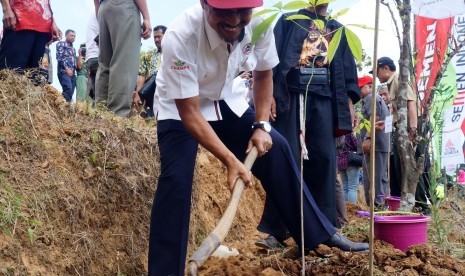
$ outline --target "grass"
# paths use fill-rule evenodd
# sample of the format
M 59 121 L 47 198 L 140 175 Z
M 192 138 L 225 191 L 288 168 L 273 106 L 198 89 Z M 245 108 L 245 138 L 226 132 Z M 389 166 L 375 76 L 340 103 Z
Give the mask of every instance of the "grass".
M 27 236 L 32 245 L 36 238 L 36 231 L 38 227 L 43 223 L 33 218 L 27 213 L 22 211 L 27 208 L 24 202 L 24 198 L 9 185 L 5 183 L 1 178 L 0 180 L 0 227 L 1 231 L 11 238 L 14 238 L 18 231 L 24 232 Z

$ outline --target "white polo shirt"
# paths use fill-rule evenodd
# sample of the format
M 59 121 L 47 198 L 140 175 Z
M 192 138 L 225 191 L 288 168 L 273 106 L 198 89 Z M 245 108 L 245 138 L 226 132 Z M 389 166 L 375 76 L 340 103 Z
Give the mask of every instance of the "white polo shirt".
M 91 15 L 89 19 L 88 24 L 86 35 L 86 55 L 85 60 L 87 61 L 92 58 L 98 58 L 99 56 L 99 48 L 97 44 L 94 40 L 99 34 L 99 27 L 97 19 L 95 13 Z
M 174 119 L 181 120 L 174 100 L 199 96 L 201 111 L 206 120 L 211 121 L 221 120 L 222 116 L 218 101 L 223 99 L 237 116 L 242 116 L 249 106 L 242 93 L 233 93 L 233 81 L 240 71 L 250 71 L 254 70 L 263 71 L 271 69 L 279 63 L 272 28 L 269 28 L 255 45 L 251 45 L 252 31 L 263 19 L 255 17 L 245 29 L 245 34 L 243 40 L 230 46 L 230 54 L 228 50 L 228 45 L 208 23 L 201 6 L 197 4 L 176 18 L 165 34 L 162 42 L 163 58 L 157 77 L 157 89 L 156 93 L 160 98 L 158 120 Z

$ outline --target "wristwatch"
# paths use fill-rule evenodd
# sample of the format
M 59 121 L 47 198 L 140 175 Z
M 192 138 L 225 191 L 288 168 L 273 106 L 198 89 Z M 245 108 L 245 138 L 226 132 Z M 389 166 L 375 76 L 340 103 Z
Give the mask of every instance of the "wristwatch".
M 271 130 L 271 126 L 269 122 L 265 121 L 260 121 L 258 122 L 254 122 L 253 126 L 252 124 L 252 129 L 254 130 L 258 129 L 262 129 L 264 131 L 268 133 L 270 133 Z

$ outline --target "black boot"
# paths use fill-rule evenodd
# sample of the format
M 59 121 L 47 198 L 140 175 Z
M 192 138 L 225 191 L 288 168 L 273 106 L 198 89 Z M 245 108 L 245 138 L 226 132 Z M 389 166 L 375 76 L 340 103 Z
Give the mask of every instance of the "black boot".
M 353 242 L 344 237 L 343 235 L 337 232 L 336 234 L 335 234 L 327 241 L 324 244 L 330 247 L 334 247 L 338 248 L 343 251 L 350 252 L 359 252 L 368 251 L 369 249 L 369 244 L 367 243 L 359 243 Z

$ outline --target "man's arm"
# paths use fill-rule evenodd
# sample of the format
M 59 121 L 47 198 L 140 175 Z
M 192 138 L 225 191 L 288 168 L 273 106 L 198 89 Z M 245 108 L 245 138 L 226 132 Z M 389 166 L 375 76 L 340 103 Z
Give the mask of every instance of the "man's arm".
M 56 57 L 58 65 L 58 68 L 63 68 L 65 67 L 63 54 L 64 48 L 63 42 L 58 42 L 56 46 Z
M 79 54 L 77 59 L 77 63 L 76 66 L 78 70 L 81 70 L 83 66 L 83 60 L 84 58 L 81 53 L 81 49 L 79 49 Z
M 256 114 L 255 121 L 268 121 L 270 117 L 273 97 L 272 93 L 273 89 L 272 69 L 264 71 L 257 71 L 257 70 L 253 72 L 254 79 L 253 94 L 254 99 L 254 103 Z M 253 133 L 248 145 L 247 152 L 251 150 L 254 145 L 256 146 L 260 157 L 263 155 L 271 148 L 272 144 L 271 136 L 267 133 L 260 129 L 256 129 Z
M 136 92 L 137 92 L 144 86 L 146 79 L 147 78 L 143 75 L 138 75 L 138 77 L 136 85 Z
M 148 9 L 146 0 L 135 0 L 135 4 L 136 4 L 143 18 L 142 27 L 142 32 L 141 36 L 145 39 L 146 39 L 150 38 L 152 30 L 150 21 L 150 17 Z
M 98 16 L 98 12 L 100 4 L 100 0 L 94 0 L 95 13 L 97 17 Z
M 408 100 L 407 103 L 408 116 L 409 128 L 416 131 L 418 118 L 416 101 Z
M 11 30 L 15 30 L 16 24 L 17 22 L 16 17 L 10 6 L 9 0 L 1 0 L 2 7 L 3 11 L 3 23 L 4 29 Z
M 137 80 L 136 87 L 135 91 L 133 92 L 132 101 L 133 99 L 133 104 L 136 109 L 139 109 L 139 102 L 141 102 L 141 99 L 138 92 L 144 86 L 145 82 L 146 79 L 144 75 L 139 75 Z
M 206 120 L 200 110 L 199 96 L 183 99 L 176 99 L 175 101 L 179 114 L 184 125 L 187 130 L 201 145 L 215 156 L 227 167 L 228 173 L 228 184 L 230 189 L 232 190 L 237 179 L 241 178 L 247 186 L 251 186 L 251 174 L 245 167 L 223 143 Z

